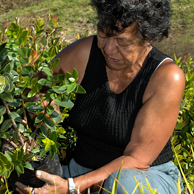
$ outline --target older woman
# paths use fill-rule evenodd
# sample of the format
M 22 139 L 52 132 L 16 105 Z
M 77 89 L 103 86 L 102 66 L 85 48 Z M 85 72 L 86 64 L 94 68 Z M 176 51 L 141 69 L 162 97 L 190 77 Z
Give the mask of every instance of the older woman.
M 92 192 L 99 190 L 99 186 L 103 184 L 104 189 L 110 190 L 117 173 L 122 163 L 122 168 L 119 182 L 124 186 L 128 193 L 132 193 L 135 187 L 134 177 L 146 186 L 145 176 L 153 189 L 157 188 L 157 191 L 162 194 L 173 194 L 177 193 L 176 187 L 179 171 L 172 161 L 172 153 L 170 139 L 177 120 L 181 100 L 184 90 L 184 74 L 176 64 L 171 59 L 151 45 L 152 41 L 159 40 L 168 35 L 170 19 L 170 0 L 92 0 L 97 9 L 99 20 L 97 27 L 97 36 L 92 36 L 79 40 L 66 48 L 56 57 L 60 59 L 60 63 L 55 72 L 61 74 L 76 68 L 79 73 L 79 78 L 78 83 L 85 88 L 87 93 L 84 95 L 78 95 L 75 105 L 70 114 L 69 123 L 78 133 L 78 141 L 74 156 L 70 163 L 69 168 L 65 168 L 63 177 L 71 179 L 65 179 L 42 172 L 37 171 L 37 177 L 43 180 L 48 184 L 40 188 L 34 188 L 32 193 L 41 194 L 49 193 L 48 186 L 53 193 L 56 187 L 59 194 L 70 193 L 75 193 L 75 188 L 83 194 L 89 187 Z M 30 188 L 17 182 L 17 190 L 21 193 L 28 193 Z M 126 193 L 119 185 L 117 193 Z M 145 194 L 150 192 L 145 189 Z M 113 177 L 109 175 L 113 173 Z

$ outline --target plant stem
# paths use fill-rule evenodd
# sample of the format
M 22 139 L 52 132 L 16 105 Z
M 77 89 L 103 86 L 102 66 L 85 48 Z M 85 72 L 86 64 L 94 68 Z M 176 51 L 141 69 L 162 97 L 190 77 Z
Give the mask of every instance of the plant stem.
M 18 147 L 14 142 L 8 139 L 5 139 L 6 141 L 10 143 L 10 144 L 16 148 Z
M 26 111 L 24 105 L 24 100 L 22 98 L 22 107 L 23 109 L 24 119 L 26 123 L 26 129 L 30 128 L 29 127 L 28 124 L 27 116 L 26 115 Z M 28 135 L 29 144 L 31 144 L 31 141 L 29 136 Z
M 11 119 L 13 126 L 18 135 L 19 138 L 22 145 L 23 146 L 24 146 L 24 142 L 20 133 L 16 127 L 16 125 L 15 121 L 11 118 L 9 119 Z M 9 108 L 7 104 L 3 99 L 2 101 L 6 109 L 9 116 L 10 117 L 10 112 L 11 113 Z
M 37 126 L 34 132 L 34 136 L 32 140 L 31 139 L 31 144 L 30 144 L 32 147 L 34 140 L 34 139 L 36 135 L 36 133 L 38 129 L 42 123 L 42 120 Z

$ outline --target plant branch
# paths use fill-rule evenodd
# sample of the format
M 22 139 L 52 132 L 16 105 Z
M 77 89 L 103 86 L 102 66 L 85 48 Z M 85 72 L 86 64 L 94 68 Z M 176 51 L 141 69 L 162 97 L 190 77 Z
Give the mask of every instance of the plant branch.
M 6 141 L 10 143 L 10 144 L 16 148 L 18 147 L 14 142 L 8 139 L 5 139 Z
M 16 125 L 15 121 L 11 118 L 9 119 L 11 119 L 13 126 L 18 135 L 19 138 L 22 145 L 23 146 L 24 146 L 24 142 L 20 133 L 16 127 Z M 9 116 L 10 117 L 10 112 L 11 113 L 9 108 L 7 104 L 3 99 L 2 101 L 6 109 Z
M 33 145 L 34 139 L 36 135 L 36 133 L 38 129 L 42 123 L 42 120 L 37 126 L 34 132 L 34 136 L 31 142 L 31 147 Z
M 26 129 L 28 129 L 29 128 L 28 123 L 26 112 L 24 105 L 24 99 L 22 99 L 22 106 L 23 110 L 24 118 L 26 124 L 24 125 L 26 125 Z M 31 145 L 31 141 L 29 135 L 28 138 L 29 142 Z

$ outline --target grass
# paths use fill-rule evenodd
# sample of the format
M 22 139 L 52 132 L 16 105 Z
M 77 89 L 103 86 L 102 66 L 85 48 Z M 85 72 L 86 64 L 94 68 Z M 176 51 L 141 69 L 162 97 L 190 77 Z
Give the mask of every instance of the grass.
M 188 56 L 192 56 L 193 59 L 194 57 L 194 21 L 193 23 L 194 14 L 193 9 L 194 11 L 194 0 L 171 0 L 172 2 L 172 10 L 173 12 L 171 26 L 171 31 L 168 39 L 163 40 L 162 42 L 156 43 L 155 44 L 159 49 L 167 54 L 172 57 L 176 54 L 178 58 L 181 57 Z
M 96 30 L 95 24 L 97 20 L 97 16 L 90 4 L 90 0 L 42 0 L 40 1 L 36 1 L 36 3 L 30 4 L 24 4 L 20 6 L 16 5 L 11 9 L 7 9 L 7 11 L 0 15 L 0 23 L 5 22 L 9 22 L 14 21 L 16 17 L 19 17 L 22 27 L 26 27 L 30 24 L 34 24 L 37 18 L 40 17 L 45 18 L 49 14 L 57 16 L 59 20 L 59 24 L 62 28 L 61 32 L 61 36 L 65 36 L 69 43 L 76 39 L 75 38 L 78 32 L 85 34 L 87 30 L 89 35 L 94 34 Z M 8 3 L 11 0 L 7 0 Z M 0 4 L 1 2 L 3 0 L 0 0 Z
M 16 17 L 19 17 L 22 25 L 24 27 L 34 24 L 35 20 L 39 17 L 45 18 L 49 14 L 57 16 L 59 24 L 62 28 L 60 35 L 66 38 L 67 42 L 73 42 L 76 38 L 78 33 L 84 34 L 87 32 L 89 36 L 96 33 L 97 14 L 90 4 L 90 0 L 24 0 L 0 0 L 0 23 L 4 22 L 8 22 L 14 21 Z M 182 56 L 191 55 L 194 59 L 194 24 L 193 20 L 194 16 L 194 0 L 172 0 L 172 11 L 173 9 L 172 26 L 171 31 L 168 39 L 164 39 L 162 42 L 152 44 L 171 57 L 174 57 L 174 53 L 178 57 Z

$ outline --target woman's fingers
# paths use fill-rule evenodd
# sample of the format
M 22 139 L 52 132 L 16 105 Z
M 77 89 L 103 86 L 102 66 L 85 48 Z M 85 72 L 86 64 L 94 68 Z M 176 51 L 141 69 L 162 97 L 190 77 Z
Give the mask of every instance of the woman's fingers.
M 48 173 L 43 171 L 37 170 L 36 173 L 36 177 L 40 179 L 49 185 L 54 185 L 54 179 L 55 175 L 52 175 Z
M 16 186 L 16 191 L 17 191 L 21 194 L 31 194 L 31 192 L 33 188 L 25 185 L 19 182 L 16 182 L 15 186 L 16 184 L 17 188 Z

